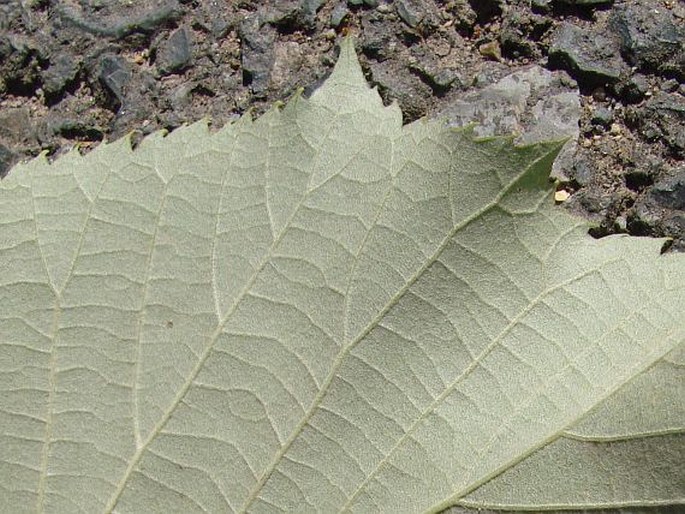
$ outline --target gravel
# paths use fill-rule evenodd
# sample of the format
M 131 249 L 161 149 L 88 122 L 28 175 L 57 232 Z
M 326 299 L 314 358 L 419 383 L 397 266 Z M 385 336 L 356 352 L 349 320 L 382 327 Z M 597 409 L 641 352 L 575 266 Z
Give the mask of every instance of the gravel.
M 477 118 L 484 133 L 518 132 L 523 143 L 540 136 L 567 136 L 571 141 L 554 169 L 561 186 L 570 196 L 563 205 L 593 220 L 595 237 L 618 232 L 674 238 L 671 248 L 685 250 L 685 213 L 683 204 L 685 143 L 685 3 L 674 0 L 237 0 L 164 0 L 76 2 L 29 1 L 0 3 L 0 177 L 15 163 L 47 150 L 54 158 L 75 145 L 85 152 L 103 140 L 112 140 L 134 131 L 138 138 L 159 129 L 169 129 L 209 116 L 215 128 L 250 110 L 257 116 L 274 102 L 287 99 L 301 86 L 309 93 L 326 77 L 335 61 L 337 43 L 345 34 L 355 34 L 363 68 L 386 102 L 398 101 L 407 123 L 422 117 L 444 116 L 453 124 Z

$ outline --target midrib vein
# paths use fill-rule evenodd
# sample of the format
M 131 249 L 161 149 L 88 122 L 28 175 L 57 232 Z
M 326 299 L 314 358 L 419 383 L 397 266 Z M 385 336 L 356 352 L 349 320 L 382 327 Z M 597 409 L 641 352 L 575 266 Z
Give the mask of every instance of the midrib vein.
M 511 188 L 535 166 L 549 154 L 545 153 L 537 158 L 520 173 L 513 178 L 490 202 L 464 219 L 453 227 L 445 236 L 436 250 L 426 261 L 388 301 L 381 311 L 376 315 L 354 339 L 345 345 L 336 358 L 330 371 L 308 410 L 264 472 L 239 511 L 244 514 L 258 496 L 260 491 L 294 442 L 309 422 L 325 397 L 332 382 L 350 351 L 358 344 L 371 332 L 406 293 L 409 289 L 439 257 L 457 232 L 463 229 L 492 209 L 498 206 L 502 199 L 510 192 Z

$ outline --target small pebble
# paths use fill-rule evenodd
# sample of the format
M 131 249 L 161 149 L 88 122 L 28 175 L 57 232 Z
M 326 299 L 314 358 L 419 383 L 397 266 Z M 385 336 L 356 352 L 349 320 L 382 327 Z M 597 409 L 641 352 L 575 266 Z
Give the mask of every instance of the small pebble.
M 564 189 L 559 189 L 561 190 L 556 191 L 554 195 L 554 201 L 558 203 L 562 203 L 568 200 L 571 196 L 569 192 Z
M 495 41 L 484 43 L 478 47 L 479 53 L 485 57 L 498 61 L 502 60 L 501 59 L 501 50 L 499 44 Z

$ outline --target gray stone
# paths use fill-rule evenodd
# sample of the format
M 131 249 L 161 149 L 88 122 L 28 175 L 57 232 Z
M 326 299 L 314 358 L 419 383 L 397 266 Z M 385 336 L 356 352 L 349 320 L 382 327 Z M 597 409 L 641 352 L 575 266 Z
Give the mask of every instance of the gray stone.
M 300 24 L 304 27 L 314 27 L 316 22 L 316 15 L 319 10 L 325 2 L 325 0 L 301 0 L 300 9 Z
M 568 173 L 569 178 L 575 181 L 579 186 L 586 186 L 590 184 L 595 175 L 595 171 L 586 158 L 581 157 L 575 159 Z
M 30 141 L 34 137 L 30 113 L 27 107 L 0 108 L 0 137 L 9 142 L 17 143 Z
M 119 39 L 138 31 L 150 32 L 169 22 L 180 18 L 182 14 L 182 8 L 177 0 L 168 0 L 164 2 L 134 2 L 122 12 L 119 2 L 102 3 L 99 9 L 94 9 L 85 2 L 81 8 L 73 7 L 70 2 L 60 2 L 55 9 L 56 14 L 64 21 L 71 24 L 85 32 L 98 36 L 111 37 Z
M 426 15 L 426 10 L 425 6 L 421 0 L 396 0 L 395 5 L 397 13 L 403 22 L 406 23 L 409 27 L 414 28 L 419 25 Z
M 253 93 L 262 94 L 267 90 L 269 83 L 269 76 L 274 60 L 274 43 L 276 39 L 275 30 L 268 25 L 264 25 L 258 13 L 254 13 L 245 17 L 239 27 L 239 34 L 241 38 L 241 51 L 243 75 L 243 85 L 249 86 Z
M 17 157 L 10 149 L 0 143 L 0 178 L 4 178 L 7 174 L 16 161 Z
M 42 72 L 43 90 L 48 96 L 54 96 L 64 91 L 69 84 L 73 83 L 77 76 L 80 68 L 80 61 L 71 55 L 65 54 L 60 54 L 52 59 L 49 67 Z
M 554 34 L 549 54 L 550 64 L 554 66 L 569 71 L 581 85 L 594 85 L 605 82 L 617 81 L 622 75 L 629 73 L 629 68 L 621 59 L 618 45 L 616 41 L 597 30 L 589 29 L 584 29 L 570 23 L 565 22 L 560 24 Z
M 342 22 L 349 14 L 350 12 L 346 5 L 342 3 L 338 3 L 333 9 L 331 13 L 330 22 L 331 27 L 338 27 Z
M 685 251 L 685 167 L 681 166 L 672 171 L 669 176 L 657 182 L 645 195 L 638 199 L 630 214 L 629 225 L 636 232 L 646 235 L 661 236 L 668 235 L 674 239 L 671 250 Z
M 414 75 L 406 72 L 406 67 L 402 73 L 398 71 L 396 63 L 386 60 L 371 65 L 373 80 L 379 87 L 381 94 L 388 100 L 397 100 L 401 108 L 406 121 L 412 121 L 426 115 L 432 95 L 431 88 Z
M 391 28 L 385 23 L 378 22 L 374 13 L 365 13 L 361 18 L 362 29 L 364 36 L 361 41 L 361 46 L 364 53 L 368 56 L 373 57 L 377 60 L 381 61 L 392 57 L 396 49 L 397 45 L 395 39 L 395 35 Z
M 610 126 L 614 119 L 613 112 L 609 109 L 603 106 L 600 106 L 592 112 L 591 123 L 607 128 L 606 127 Z
M 106 54 L 99 60 L 99 67 L 98 78 L 105 87 L 118 101 L 121 107 L 124 103 L 124 89 L 131 79 L 132 73 L 129 63 L 123 58 L 117 55 L 110 54 Z
M 612 10 L 609 26 L 620 37 L 621 45 L 621 50 L 630 63 L 649 70 L 656 70 L 677 51 L 682 49 L 684 36 L 677 27 L 677 22 L 673 13 L 659 2 L 651 0 L 635 0 L 618 4 Z
M 347 0 L 347 3 L 351 6 L 357 7 L 362 5 L 366 5 L 368 7 L 374 8 L 378 6 L 379 4 L 378 0 Z
M 660 89 L 665 92 L 673 92 L 677 91 L 679 87 L 679 82 L 675 79 L 668 79 L 670 80 L 666 80 L 661 84 Z
M 685 98 L 677 93 L 666 93 L 659 91 L 645 103 L 643 108 L 637 111 L 633 121 L 643 136 L 647 139 L 660 138 L 675 157 L 680 158 L 685 157 Z
M 160 46 L 158 52 L 157 67 L 162 74 L 166 75 L 183 71 L 190 64 L 192 56 L 190 34 L 183 26 L 173 32 Z
M 672 177 L 669 177 L 656 183 L 650 191 L 650 195 L 657 204 L 664 208 L 681 210 L 685 211 L 685 169 Z
M 325 2 L 325 0 L 301 0 L 301 6 L 302 10 L 306 16 L 314 16 L 323 5 Z
M 551 72 L 538 66 L 530 67 L 506 76 L 497 82 L 480 90 L 465 94 L 438 115 L 442 117 L 446 117 L 450 126 L 462 126 L 476 122 L 474 130 L 479 137 L 516 134 L 516 144 L 527 144 L 554 139 L 570 138 L 554 165 L 553 176 L 566 177 L 564 169 L 568 164 L 579 133 L 578 124 L 581 112 L 579 93 L 563 85 L 562 72 Z
M 641 101 L 649 90 L 650 85 L 647 77 L 640 73 L 634 73 L 622 88 L 621 92 L 626 102 L 633 103 Z
M 444 68 L 431 75 L 431 79 L 437 88 L 442 90 L 446 89 L 450 87 L 455 83 L 461 83 L 459 72 L 457 70 L 449 68 Z
M 523 144 L 538 141 L 568 137 L 576 138 L 579 133 L 578 123 L 581 111 L 578 92 L 562 86 L 558 72 L 551 72 L 538 66 L 532 66 L 526 69 L 515 72 L 480 90 L 466 94 L 452 104 L 439 115 L 447 117 L 451 126 L 461 126 L 475 121 L 477 125 L 474 130 L 480 136 L 518 134 L 518 142 Z
M 446 67 L 436 58 L 435 54 L 425 47 L 418 46 L 412 49 L 411 56 L 409 62 L 409 68 L 417 73 L 436 91 L 444 92 L 448 89 L 456 82 L 460 84 L 463 82 L 458 71 L 450 67 Z

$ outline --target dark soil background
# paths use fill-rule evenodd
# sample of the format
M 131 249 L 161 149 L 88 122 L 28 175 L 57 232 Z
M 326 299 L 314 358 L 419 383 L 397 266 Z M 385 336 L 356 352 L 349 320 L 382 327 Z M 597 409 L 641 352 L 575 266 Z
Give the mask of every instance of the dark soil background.
M 139 137 L 161 128 L 171 129 L 207 116 L 218 127 L 250 109 L 257 115 L 275 101 L 287 99 L 300 85 L 311 90 L 326 77 L 335 61 L 337 44 L 345 34 L 355 34 L 364 71 L 388 102 L 398 100 L 406 121 L 441 115 L 455 123 L 472 114 L 480 123 L 497 125 L 491 132 L 524 131 L 532 117 L 573 126 L 573 140 L 555 172 L 561 180 L 557 200 L 596 221 L 595 236 L 618 232 L 675 238 L 670 248 L 685 251 L 685 2 L 678 0 L 143 0 L 0 0 L 0 175 L 6 174 L 14 163 L 46 150 L 57 156 L 77 144 L 82 151 L 132 131 Z

